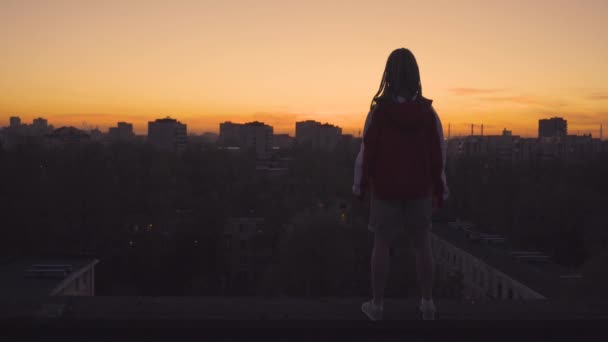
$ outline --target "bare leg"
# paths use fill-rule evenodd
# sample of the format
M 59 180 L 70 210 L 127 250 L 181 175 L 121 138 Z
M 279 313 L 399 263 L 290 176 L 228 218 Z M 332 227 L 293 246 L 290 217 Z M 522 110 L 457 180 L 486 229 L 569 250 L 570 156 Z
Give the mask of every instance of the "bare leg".
M 423 299 L 428 300 L 432 299 L 432 291 L 434 271 L 433 259 L 430 241 L 429 231 L 424 231 L 420 232 L 419 243 L 416 253 L 417 279 L 421 293 Z
M 371 263 L 372 281 L 373 301 L 374 305 L 383 305 L 384 292 L 386 285 L 389 270 L 390 256 L 389 254 L 390 250 L 390 239 L 382 235 L 375 234 L 374 247 L 372 254 Z

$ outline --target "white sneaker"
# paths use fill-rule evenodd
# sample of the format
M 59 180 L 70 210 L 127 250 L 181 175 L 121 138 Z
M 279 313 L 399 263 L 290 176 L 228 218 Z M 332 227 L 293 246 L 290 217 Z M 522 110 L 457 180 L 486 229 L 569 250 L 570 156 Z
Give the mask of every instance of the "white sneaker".
M 419 308 L 422 314 L 422 319 L 425 320 L 433 320 L 435 319 L 434 315 L 435 317 L 436 308 L 432 299 L 427 301 L 423 299 L 422 298 L 421 303 Z
M 372 301 L 368 301 L 368 302 L 363 303 L 361 307 L 362 312 L 367 315 L 368 318 L 373 321 L 378 321 L 383 319 L 383 307 L 374 305 Z

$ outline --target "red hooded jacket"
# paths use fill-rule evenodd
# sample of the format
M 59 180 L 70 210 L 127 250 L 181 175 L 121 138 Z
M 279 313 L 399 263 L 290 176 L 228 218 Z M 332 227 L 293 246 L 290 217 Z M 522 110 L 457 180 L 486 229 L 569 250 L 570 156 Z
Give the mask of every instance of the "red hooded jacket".
M 376 197 L 386 200 L 403 200 L 414 199 L 432 195 L 440 207 L 446 196 L 447 188 L 445 184 L 444 167 L 444 158 L 442 148 L 443 140 L 437 116 L 431 105 L 433 100 L 422 98 L 416 100 L 403 102 L 384 100 L 379 101 L 371 114 L 370 121 L 363 138 L 362 157 L 362 173 L 359 186 L 364 193 L 369 187 Z

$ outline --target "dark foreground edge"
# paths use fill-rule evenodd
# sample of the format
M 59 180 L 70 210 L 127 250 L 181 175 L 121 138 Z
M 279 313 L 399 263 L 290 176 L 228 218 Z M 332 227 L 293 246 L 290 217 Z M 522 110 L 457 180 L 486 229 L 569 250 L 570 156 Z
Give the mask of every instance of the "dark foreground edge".
M 475 320 L 431 321 L 395 321 L 373 322 L 366 321 L 266 320 L 241 321 L 237 320 L 139 319 L 73 319 L 69 318 L 53 319 L 13 319 L 0 320 L 1 335 L 9 338 L 4 341 L 48 341 L 52 340 L 111 341 L 195 341 L 222 340 L 238 341 L 261 340 L 308 341 L 326 337 L 334 339 L 338 337 L 358 341 L 377 341 L 407 338 L 408 341 L 469 341 L 473 339 L 498 341 L 557 340 L 596 338 L 604 339 L 608 330 L 608 320 L 541 320 L 525 321 L 521 320 L 479 321 Z

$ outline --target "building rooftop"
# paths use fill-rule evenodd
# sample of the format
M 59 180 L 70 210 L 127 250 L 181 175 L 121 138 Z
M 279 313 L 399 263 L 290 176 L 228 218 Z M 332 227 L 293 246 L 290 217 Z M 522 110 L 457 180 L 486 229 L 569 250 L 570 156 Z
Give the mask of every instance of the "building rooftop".
M 511 253 L 515 251 L 510 249 L 508 245 L 499 246 L 493 246 L 487 243 L 483 243 L 479 240 L 468 238 L 466 231 L 451 227 L 447 224 L 441 223 L 434 223 L 433 228 L 433 232 L 438 236 L 469 253 L 484 262 L 550 299 L 557 298 L 567 298 L 572 292 L 576 283 L 576 278 L 562 278 L 562 276 L 571 276 L 572 272 L 556 264 L 549 262 L 545 262 L 538 264 L 532 264 L 522 260 Z
M 52 135 L 77 135 L 88 136 L 85 131 L 79 129 L 71 126 L 63 126 L 54 130 L 51 134 Z
M 245 126 L 258 126 L 262 127 L 269 126 L 262 122 L 256 121 L 251 121 L 253 122 L 249 122 L 242 124 Z
M 177 120 L 169 117 L 164 118 L 158 119 L 152 122 L 161 123 L 180 123 Z
M 98 260 L 92 258 L 82 257 L 31 257 L 27 258 L 5 258 L 0 261 L 0 282 L 2 291 L 0 291 L 0 298 L 37 298 L 43 296 L 53 295 L 55 291 L 61 288 L 65 281 L 87 270 L 96 264 Z

